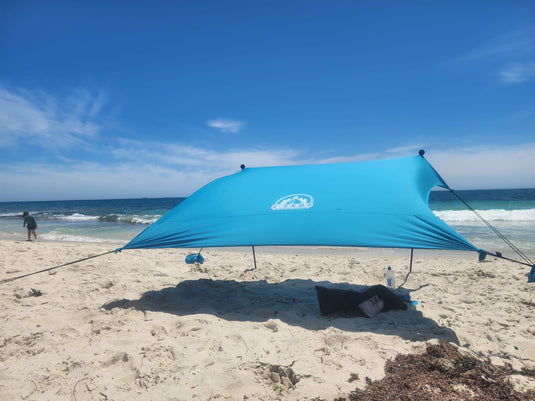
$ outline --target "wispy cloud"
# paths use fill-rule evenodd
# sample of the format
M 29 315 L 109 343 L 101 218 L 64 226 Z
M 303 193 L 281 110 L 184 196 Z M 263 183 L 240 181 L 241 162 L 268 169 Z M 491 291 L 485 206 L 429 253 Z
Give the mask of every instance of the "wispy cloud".
M 520 145 L 506 146 L 486 146 L 459 148 L 443 149 L 429 152 L 426 157 L 453 189 L 489 189 L 504 188 L 535 187 L 535 159 L 533 155 L 535 151 L 535 142 Z
M 262 149 L 258 148 L 240 149 L 210 149 L 206 147 L 198 147 L 180 143 L 164 143 L 149 140 L 139 141 L 121 139 L 112 151 L 114 159 L 122 162 L 143 160 L 148 163 L 153 163 L 167 166 L 185 171 L 201 170 L 206 171 L 212 171 L 220 175 L 225 172 L 238 171 L 241 164 L 251 167 L 274 165 L 290 165 L 299 163 L 302 153 L 291 149 L 283 148 Z
M 202 147 L 183 141 L 165 142 L 119 138 L 104 128 L 104 110 L 110 105 L 104 92 L 93 93 L 80 88 L 63 100 L 42 92 L 33 93 L 23 90 L 9 90 L 0 86 L 0 150 L 5 157 L 20 143 L 30 142 L 45 149 L 60 145 L 64 147 L 48 158 L 23 159 L 0 157 L 0 200 L 60 199 L 118 197 L 186 196 L 215 178 L 238 172 L 241 164 L 253 167 L 358 161 L 416 154 L 420 147 L 414 143 L 373 153 L 338 154 L 334 156 L 324 149 L 314 153 L 307 149 L 282 147 L 212 148 L 204 142 Z M 467 148 L 435 151 L 429 145 L 428 159 L 454 188 L 495 188 L 499 186 L 535 186 L 535 143 L 519 146 Z M 241 126 L 242 122 L 234 121 L 234 125 L 225 125 L 225 129 Z M 223 129 L 220 124 L 214 124 L 216 128 Z M 106 137 L 105 146 L 101 140 Z
M 239 172 L 241 163 L 251 167 L 296 164 L 300 163 L 300 153 L 289 149 L 262 149 L 220 150 L 191 147 L 175 144 L 163 146 L 161 143 L 146 141 L 141 142 L 128 141 L 103 155 L 108 161 L 104 163 L 76 160 L 65 166 L 48 163 L 35 164 L 30 161 L 22 164 L 0 164 L 0 187 L 9 189 L 0 194 L 0 200 L 51 199 L 85 199 L 109 197 L 120 198 L 132 197 L 187 196 L 209 182 L 220 177 Z M 27 184 L 29 179 L 32 183 L 31 188 Z
M 249 167 L 374 160 L 392 156 L 391 152 L 386 151 L 374 154 L 359 154 L 329 158 L 317 158 L 300 150 L 275 148 L 265 149 L 211 149 L 186 146 L 177 143 L 164 146 L 159 142 L 123 140 L 112 149 L 103 150 L 106 163 L 76 160 L 65 166 L 50 164 L 35 164 L 31 162 L 16 164 L 0 164 L 0 187 L 9 189 L 0 194 L 2 200 L 47 199 L 71 199 L 112 197 L 116 198 L 133 197 L 187 196 L 209 182 L 219 177 L 239 172 L 242 163 Z M 522 145 L 512 146 L 430 150 L 425 156 L 449 184 L 456 189 L 467 189 L 509 187 L 535 187 L 535 158 L 535 142 Z M 32 183 L 31 187 L 27 185 L 29 179 Z M 404 151 L 405 146 L 396 150 Z M 413 145 L 406 148 L 417 149 Z
M 177 144 L 167 148 L 159 146 L 157 142 L 130 142 L 128 147 L 117 148 L 107 164 L 77 160 L 67 167 L 48 164 L 37 164 L 27 163 L 16 165 L 0 164 L 0 187 L 10 189 L 1 194 L 2 200 L 47 199 L 72 199 L 112 197 L 117 198 L 132 197 L 187 196 L 209 182 L 219 177 L 239 172 L 241 162 L 249 167 L 350 161 L 379 159 L 391 156 L 388 152 L 373 154 L 359 154 L 345 157 L 316 159 L 292 149 L 251 149 L 223 151 L 181 147 Z M 429 151 L 426 157 L 452 188 L 459 189 L 475 189 L 505 187 L 535 187 L 535 160 L 532 156 L 535 152 L 535 142 L 520 146 L 498 147 L 482 147 Z M 178 149 L 183 152 L 182 156 L 175 156 Z M 32 183 L 31 187 L 27 185 L 29 179 Z
M 214 119 L 216 120 L 211 120 L 207 122 L 208 126 L 219 129 L 222 133 L 237 133 L 245 126 L 245 122 L 233 120 L 225 119 Z
M 494 58 L 506 58 L 525 59 L 533 56 L 533 52 L 535 48 L 535 38 L 532 36 L 533 32 L 519 31 L 499 36 L 488 41 L 477 47 L 448 60 L 449 64 L 465 63 L 473 61 L 486 60 Z
M 520 65 L 516 65 L 512 67 L 505 69 L 500 72 L 503 82 L 508 83 L 520 83 L 528 81 L 535 78 L 535 63 L 529 63 L 531 64 Z
M 497 37 L 477 47 L 447 61 L 445 65 L 468 66 L 478 63 L 483 62 L 490 68 L 494 68 L 503 83 L 520 83 L 528 81 L 535 77 L 535 36 L 531 30 L 518 31 Z
M 106 95 L 102 91 L 94 95 L 85 89 L 79 89 L 75 91 L 64 101 L 41 91 L 34 92 L 18 89 L 10 89 L 0 86 L 0 144 L 5 145 L 19 142 L 60 146 L 66 146 L 79 141 L 83 138 L 92 136 L 99 132 L 100 126 L 95 118 L 101 111 L 106 101 Z
M 407 145 L 395 148 L 391 148 L 386 150 L 387 153 L 394 154 L 397 156 L 411 155 L 415 155 L 418 154 L 419 150 L 424 148 L 426 147 L 421 144 L 419 145 Z

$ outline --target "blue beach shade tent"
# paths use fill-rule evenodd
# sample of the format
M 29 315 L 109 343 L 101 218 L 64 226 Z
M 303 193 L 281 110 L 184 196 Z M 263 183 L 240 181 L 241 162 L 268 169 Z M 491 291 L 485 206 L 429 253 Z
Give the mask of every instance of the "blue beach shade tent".
M 187 248 L 253 246 L 338 246 L 403 248 L 481 251 L 432 213 L 428 206 L 429 193 L 436 186 L 449 189 L 445 182 L 422 155 L 417 156 L 364 162 L 255 168 L 244 168 L 238 173 L 217 179 L 197 191 L 154 223 L 119 250 L 142 248 Z

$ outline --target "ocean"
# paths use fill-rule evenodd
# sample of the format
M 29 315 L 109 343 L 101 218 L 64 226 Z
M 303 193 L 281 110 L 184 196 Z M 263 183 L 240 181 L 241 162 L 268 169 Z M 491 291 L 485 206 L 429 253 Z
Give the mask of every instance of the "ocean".
M 138 199 L 81 200 L 63 201 L 0 202 L 0 239 L 26 239 L 26 230 L 22 228 L 23 222 L 22 211 L 29 211 L 36 220 L 38 225 L 38 239 L 46 241 L 86 242 L 119 243 L 125 243 L 134 237 L 186 198 L 143 198 Z
M 38 238 L 45 241 L 96 242 L 115 244 L 124 244 L 186 198 L 144 198 L 137 199 L 13 202 L 0 202 L 0 239 L 26 239 L 26 231 L 22 226 L 22 212 L 26 210 L 31 212 L 38 222 Z M 530 189 L 474 190 L 456 191 L 466 202 L 523 252 L 529 255 L 535 255 L 535 188 Z M 430 197 L 429 204 L 434 213 L 475 245 L 490 252 L 498 251 L 510 254 L 508 246 L 499 238 L 471 211 L 448 191 L 432 191 Z

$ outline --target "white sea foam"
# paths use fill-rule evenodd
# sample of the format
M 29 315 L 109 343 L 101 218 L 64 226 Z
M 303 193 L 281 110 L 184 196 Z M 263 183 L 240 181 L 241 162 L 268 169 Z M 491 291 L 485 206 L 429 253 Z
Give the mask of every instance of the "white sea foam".
M 117 242 L 112 240 L 108 240 L 101 238 L 90 237 L 77 235 L 62 234 L 57 232 L 52 231 L 52 232 L 40 235 L 40 238 L 47 241 L 64 242 L 70 242 L 93 243 L 102 243 Z
M 132 223 L 139 224 L 151 224 L 158 220 L 161 216 L 157 215 L 157 216 L 152 215 L 142 216 L 137 215 L 133 215 L 130 220 Z
M 22 213 L 20 212 L 3 212 L 5 213 L 0 213 L 0 218 L 3 217 L 22 217 Z
M 98 220 L 99 218 L 98 216 L 79 214 L 81 213 L 73 213 L 75 214 L 65 216 L 63 215 L 58 216 L 54 216 L 54 219 L 58 220 L 73 221 L 83 221 Z
M 497 209 L 493 209 L 489 210 L 476 210 L 482 217 L 488 221 L 528 222 L 535 222 L 535 209 L 517 209 L 513 210 Z M 467 222 L 480 221 L 479 217 L 476 214 L 469 210 L 445 210 L 443 211 L 434 211 L 435 215 L 447 222 Z

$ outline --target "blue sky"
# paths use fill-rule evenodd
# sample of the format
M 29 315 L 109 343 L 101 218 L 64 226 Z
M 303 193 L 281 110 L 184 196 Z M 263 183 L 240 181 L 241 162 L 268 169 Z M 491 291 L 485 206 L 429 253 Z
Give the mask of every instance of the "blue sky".
M 535 5 L 534 1 L 197 1 L 109 1 L 45 2 L 9 1 L 0 3 L 0 201 L 185 196 L 217 177 L 239 171 L 239 165 L 260 166 L 366 160 L 412 155 L 424 147 L 427 158 L 451 186 L 457 189 L 535 187 Z

